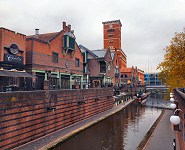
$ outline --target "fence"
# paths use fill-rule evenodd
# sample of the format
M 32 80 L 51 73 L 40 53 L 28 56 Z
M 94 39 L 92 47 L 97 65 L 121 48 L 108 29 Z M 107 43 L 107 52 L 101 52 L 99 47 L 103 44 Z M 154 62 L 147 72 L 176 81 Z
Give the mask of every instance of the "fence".
M 178 108 L 183 111 L 180 111 L 179 116 L 181 121 L 178 128 L 179 128 L 179 131 L 176 131 L 176 136 L 178 144 L 180 148 L 180 149 L 184 149 L 185 147 L 185 127 L 184 129 L 185 125 L 185 118 L 184 120 L 185 116 L 185 93 L 182 92 L 184 92 L 184 88 L 179 89 L 175 88 L 177 89 L 174 89 L 174 94 L 175 98 L 178 102 Z

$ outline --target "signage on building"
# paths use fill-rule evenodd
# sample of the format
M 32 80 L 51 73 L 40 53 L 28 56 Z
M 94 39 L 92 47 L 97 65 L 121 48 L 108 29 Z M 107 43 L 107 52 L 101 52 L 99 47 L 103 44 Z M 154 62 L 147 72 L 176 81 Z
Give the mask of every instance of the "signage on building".
M 23 57 L 22 56 L 18 56 L 9 54 L 4 54 L 4 61 L 7 62 L 13 62 L 21 64 L 23 64 Z
M 19 52 L 23 52 L 23 51 L 19 49 L 19 48 L 16 44 L 12 44 L 8 47 L 3 47 L 8 50 L 9 53 L 15 55 L 19 53 Z
M 0 62 L 0 67 L 8 69 L 23 69 L 26 67 L 22 64 L 12 63 L 4 62 Z
M 9 47 L 10 53 L 11 53 L 15 55 L 19 52 L 19 49 L 17 45 L 15 44 L 10 45 L 10 49 Z

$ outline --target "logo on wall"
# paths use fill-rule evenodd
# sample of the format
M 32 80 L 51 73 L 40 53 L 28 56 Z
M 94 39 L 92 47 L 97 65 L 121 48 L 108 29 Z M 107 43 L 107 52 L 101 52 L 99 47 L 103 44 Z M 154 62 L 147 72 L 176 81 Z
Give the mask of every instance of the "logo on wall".
M 17 45 L 15 44 L 11 44 L 9 48 L 9 52 L 14 55 L 15 55 L 20 51 Z
M 20 52 L 23 52 L 23 50 L 20 50 L 18 46 L 15 44 L 11 44 L 11 45 L 7 47 L 5 46 L 4 48 L 8 50 L 9 53 L 15 55 Z
M 22 56 L 18 56 L 9 54 L 4 54 L 4 61 L 7 62 L 13 62 L 21 64 L 23 64 L 23 57 Z
M 8 47 L 3 47 L 8 50 L 9 54 L 5 53 L 4 54 L 4 62 L 9 63 L 7 62 L 12 63 L 14 63 L 23 64 L 23 58 L 24 57 L 15 55 L 19 53 L 19 52 L 23 52 L 23 51 L 19 49 L 19 48 L 16 44 L 12 44 Z
M 18 53 L 19 51 L 19 49 L 17 45 L 16 44 L 12 44 L 11 46 L 10 44 L 10 50 L 9 48 L 10 52 L 10 53 L 14 54 L 14 55 Z

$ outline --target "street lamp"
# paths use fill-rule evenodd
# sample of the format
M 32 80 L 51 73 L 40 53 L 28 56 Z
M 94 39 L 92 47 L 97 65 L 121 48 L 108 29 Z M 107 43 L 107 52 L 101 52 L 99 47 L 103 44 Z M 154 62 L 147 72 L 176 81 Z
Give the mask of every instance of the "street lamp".
M 171 102 L 174 102 L 175 100 L 172 96 L 170 99 Z
M 172 97 L 171 96 L 170 100 L 172 103 L 171 102 L 170 106 L 172 109 L 178 108 L 178 101 L 176 100 Z
M 180 117 L 175 115 L 172 115 L 170 118 L 170 122 L 174 125 L 178 125 L 180 122 Z
M 184 112 L 180 109 L 176 109 L 174 112 L 174 113 L 170 118 L 170 122 L 174 125 L 179 125 L 181 121 L 182 121 L 182 129 L 180 131 L 178 126 L 178 129 L 174 129 L 181 132 L 182 132 L 183 140 L 184 141 L 185 140 L 184 135 L 185 135 L 184 126 L 184 122 L 185 116 Z M 179 113 L 176 111 L 180 111 L 181 112 L 183 117 L 182 116 L 182 120 L 181 120 L 179 116 L 178 117 Z
M 176 104 L 172 103 L 171 102 L 170 106 L 173 110 L 174 109 L 177 107 Z
M 180 109 L 176 109 L 174 112 L 174 114 L 170 117 L 170 121 L 174 126 L 174 130 L 179 131 L 180 131 L 179 128 L 179 126 L 178 126 L 180 123 L 180 118 L 176 113 L 176 112 L 180 110 L 183 111 Z M 174 150 L 176 150 L 176 141 L 177 140 L 173 139 L 173 144 Z M 184 122 L 183 124 L 183 140 L 184 138 Z M 171 105 L 173 108 L 172 104 Z M 183 119 L 184 121 L 184 116 Z

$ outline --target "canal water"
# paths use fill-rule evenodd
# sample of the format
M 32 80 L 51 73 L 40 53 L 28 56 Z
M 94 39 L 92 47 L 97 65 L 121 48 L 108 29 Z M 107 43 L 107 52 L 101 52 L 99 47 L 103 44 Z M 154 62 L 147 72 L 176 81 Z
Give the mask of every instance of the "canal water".
M 63 143 L 62 142 L 59 146 L 54 149 L 58 150 L 135 150 L 146 134 L 151 127 L 159 116 L 163 110 L 155 108 L 138 106 L 133 104 L 131 105 L 130 105 L 126 108 L 115 114 L 106 119 L 76 135 Z M 156 99 L 152 99 L 154 101 L 156 101 Z M 149 100 L 151 101 L 151 97 Z
M 147 100 L 145 104 L 147 107 L 153 107 L 164 108 L 171 109 L 170 105 L 171 103 L 171 101 L 167 100 L 165 100 L 167 96 L 166 95 L 165 93 L 157 94 L 152 93 L 153 94 L 149 94 L 151 95 L 147 98 Z

